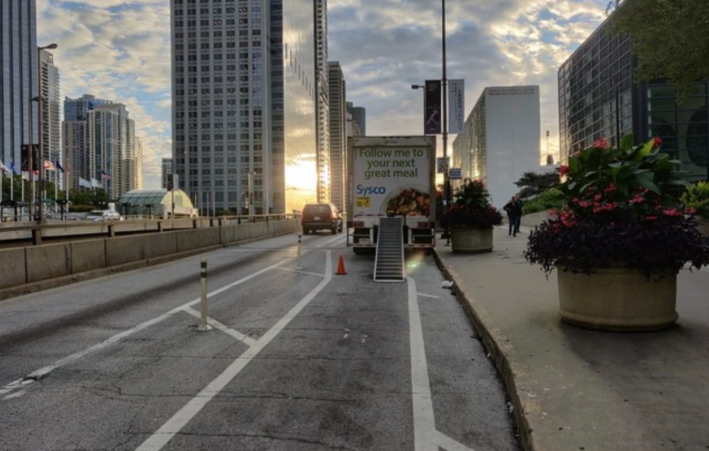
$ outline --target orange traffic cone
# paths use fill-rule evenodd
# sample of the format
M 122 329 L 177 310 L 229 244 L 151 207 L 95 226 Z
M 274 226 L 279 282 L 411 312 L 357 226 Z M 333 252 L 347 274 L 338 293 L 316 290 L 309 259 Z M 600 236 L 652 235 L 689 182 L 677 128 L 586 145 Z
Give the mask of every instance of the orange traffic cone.
M 344 256 L 340 255 L 336 275 L 346 275 L 346 272 L 344 266 L 344 262 L 343 257 Z

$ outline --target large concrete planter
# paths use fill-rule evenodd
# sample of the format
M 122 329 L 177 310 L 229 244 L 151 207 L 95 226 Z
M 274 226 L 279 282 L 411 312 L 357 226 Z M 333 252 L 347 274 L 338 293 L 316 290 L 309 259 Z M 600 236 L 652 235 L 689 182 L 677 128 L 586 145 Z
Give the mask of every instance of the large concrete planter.
M 451 229 L 451 245 L 453 252 L 468 253 L 473 253 L 490 252 L 493 248 L 493 229 L 479 229 L 455 227 Z
M 678 317 L 676 310 L 676 275 L 667 275 L 663 277 L 647 279 L 636 271 L 626 268 L 599 269 L 589 275 L 558 271 L 558 282 L 560 305 L 559 312 L 563 321 L 580 327 L 610 331 L 647 331 L 664 329 L 673 325 Z

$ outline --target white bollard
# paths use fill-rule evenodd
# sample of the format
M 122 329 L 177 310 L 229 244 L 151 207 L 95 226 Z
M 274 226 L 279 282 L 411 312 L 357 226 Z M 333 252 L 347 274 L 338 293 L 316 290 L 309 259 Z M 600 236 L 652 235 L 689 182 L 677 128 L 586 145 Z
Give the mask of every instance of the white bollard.
M 297 256 L 296 265 L 296 269 L 300 270 L 302 269 L 301 260 L 301 252 L 302 236 L 300 233 L 298 236 Z
M 211 326 L 207 322 L 207 261 L 204 257 L 201 261 L 201 307 L 200 324 L 198 327 L 198 331 L 206 331 L 211 330 Z

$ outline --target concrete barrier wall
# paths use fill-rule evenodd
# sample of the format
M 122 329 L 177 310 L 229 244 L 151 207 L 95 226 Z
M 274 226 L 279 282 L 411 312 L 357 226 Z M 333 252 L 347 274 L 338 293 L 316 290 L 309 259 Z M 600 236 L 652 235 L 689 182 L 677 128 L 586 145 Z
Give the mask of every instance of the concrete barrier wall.
M 105 239 L 97 239 L 93 240 L 77 241 L 71 243 L 71 272 L 74 274 L 106 267 L 106 256 Z
M 539 225 L 548 219 L 556 217 L 552 215 L 547 211 L 543 211 L 541 212 L 533 213 L 522 216 L 520 223 L 524 226 L 529 227 L 534 227 Z
M 150 237 L 144 236 L 139 236 L 133 237 L 129 236 L 123 237 L 116 237 L 105 240 L 106 258 L 108 268 L 109 267 L 144 259 L 143 253 L 145 238 L 152 238 L 152 234 Z
M 26 268 L 25 249 L 21 248 L 9 249 L 0 250 L 0 288 L 4 288 L 12 286 L 24 284 L 27 280 Z
M 219 245 L 221 244 L 221 234 L 219 228 L 213 228 L 196 229 L 181 231 L 176 231 L 177 252 L 182 252 Z
M 69 275 L 71 272 L 71 243 L 65 243 L 63 244 L 50 244 L 46 245 L 29 247 L 25 248 L 25 253 L 27 268 L 27 283 Z
M 266 238 L 296 231 L 297 222 L 293 219 L 289 220 L 228 225 L 208 228 L 208 220 L 198 220 L 198 226 L 206 226 L 201 228 L 172 231 L 136 236 L 126 236 L 70 242 L 0 250 L 0 289 L 111 267 L 158 257 L 162 257 L 217 246 Z

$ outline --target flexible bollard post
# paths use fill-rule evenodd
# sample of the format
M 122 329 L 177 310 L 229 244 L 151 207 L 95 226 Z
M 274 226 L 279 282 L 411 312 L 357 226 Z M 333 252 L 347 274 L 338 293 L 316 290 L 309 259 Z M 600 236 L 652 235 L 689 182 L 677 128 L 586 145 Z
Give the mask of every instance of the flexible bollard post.
M 297 256 L 296 265 L 296 269 L 300 270 L 301 268 L 302 270 L 301 258 L 301 254 L 302 236 L 300 233 L 298 236 Z
M 205 257 L 201 261 L 201 307 L 200 324 L 198 327 L 198 331 L 207 331 L 211 329 L 211 326 L 207 324 L 207 261 Z

